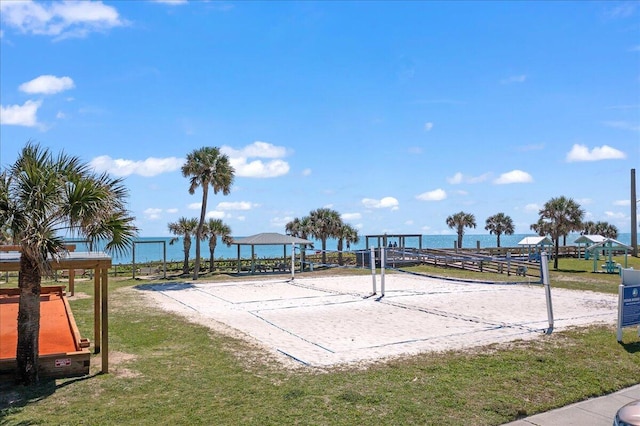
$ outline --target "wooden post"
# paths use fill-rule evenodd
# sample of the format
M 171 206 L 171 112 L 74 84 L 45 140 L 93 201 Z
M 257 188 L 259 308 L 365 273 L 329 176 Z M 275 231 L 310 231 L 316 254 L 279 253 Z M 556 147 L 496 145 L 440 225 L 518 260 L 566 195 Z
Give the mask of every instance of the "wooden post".
M 101 334 L 102 344 L 102 373 L 104 374 L 108 373 L 108 355 L 109 351 L 108 344 L 108 270 L 106 269 L 96 270 L 96 275 L 101 275 L 101 303 L 102 309 L 101 313 L 102 323 L 102 330 Z
M 69 291 L 71 296 L 74 296 L 75 290 L 74 286 L 75 284 L 75 269 L 73 268 L 71 268 L 67 271 L 69 271 Z
M 101 276 L 96 269 L 94 276 L 94 353 L 96 354 L 100 353 L 101 347 L 101 293 L 100 278 Z

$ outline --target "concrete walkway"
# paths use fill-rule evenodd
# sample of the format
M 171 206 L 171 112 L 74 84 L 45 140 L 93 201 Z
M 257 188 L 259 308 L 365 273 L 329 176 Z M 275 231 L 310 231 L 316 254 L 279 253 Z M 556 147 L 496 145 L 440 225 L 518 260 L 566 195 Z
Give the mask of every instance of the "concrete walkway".
M 614 420 L 615 414 L 619 408 L 629 402 L 640 399 L 640 384 L 639 384 L 605 396 L 590 399 L 560 408 L 547 412 L 538 414 L 513 422 L 508 423 L 505 425 L 516 426 L 544 426 L 569 425 L 592 426 L 612 426 Z

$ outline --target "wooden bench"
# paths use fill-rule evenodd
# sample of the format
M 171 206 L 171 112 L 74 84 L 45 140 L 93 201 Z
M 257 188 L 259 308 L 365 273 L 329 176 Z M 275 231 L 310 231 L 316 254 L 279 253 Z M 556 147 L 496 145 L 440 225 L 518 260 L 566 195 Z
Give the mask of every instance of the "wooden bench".
M 518 265 L 516 272 L 516 276 L 522 275 L 520 276 L 526 276 L 527 271 L 527 267 L 522 265 L 520 265 L 519 267 Z
M 285 263 L 278 263 L 274 265 L 273 264 L 272 271 L 274 272 L 278 271 L 283 272 L 289 271 L 290 269 L 290 267 Z
M 140 275 L 146 275 L 146 276 L 158 273 L 159 271 L 159 269 L 155 267 L 143 267 L 138 269 L 138 271 Z
M 87 270 L 83 269 L 74 269 L 74 275 L 75 277 L 84 276 L 87 274 Z M 61 270 L 61 276 L 64 278 L 69 278 L 69 270 L 64 269 L 66 270 Z

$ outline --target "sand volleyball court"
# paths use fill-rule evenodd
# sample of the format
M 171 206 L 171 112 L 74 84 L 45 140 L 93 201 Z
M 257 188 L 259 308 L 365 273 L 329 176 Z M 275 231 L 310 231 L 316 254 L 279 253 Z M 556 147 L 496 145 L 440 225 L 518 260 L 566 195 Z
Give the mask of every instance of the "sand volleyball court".
M 371 362 L 379 359 L 422 352 L 469 348 L 494 343 L 541 337 L 549 326 L 544 286 L 537 284 L 529 285 L 468 283 L 403 274 L 387 274 L 385 278 L 385 295 L 380 299 L 380 276 L 376 277 L 378 296 L 371 296 L 373 285 L 371 276 L 349 276 L 241 281 L 209 283 L 179 282 L 143 285 L 136 287 L 165 310 L 184 315 L 191 321 L 217 329 L 235 330 L 245 337 L 260 344 L 283 360 L 318 367 L 326 367 L 341 364 Z M 551 288 L 555 331 L 575 326 L 599 323 L 615 324 L 617 316 L 617 295 Z

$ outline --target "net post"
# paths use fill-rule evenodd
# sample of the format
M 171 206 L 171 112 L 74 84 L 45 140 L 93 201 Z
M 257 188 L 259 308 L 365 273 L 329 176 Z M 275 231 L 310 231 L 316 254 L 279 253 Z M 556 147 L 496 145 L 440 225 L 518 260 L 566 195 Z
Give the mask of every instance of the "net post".
M 541 268 L 542 280 L 545 290 L 547 310 L 548 317 L 549 327 L 545 332 L 545 334 L 551 334 L 553 330 L 554 326 L 553 310 L 549 278 L 549 269 L 547 255 L 546 251 L 541 252 Z
M 372 280 L 373 286 L 373 290 L 372 294 L 376 296 L 376 282 L 375 261 L 375 251 L 374 246 L 370 246 L 370 261 Z
M 381 297 L 385 295 L 385 265 L 386 261 L 385 254 L 386 248 L 382 247 L 380 252 L 381 272 Z

